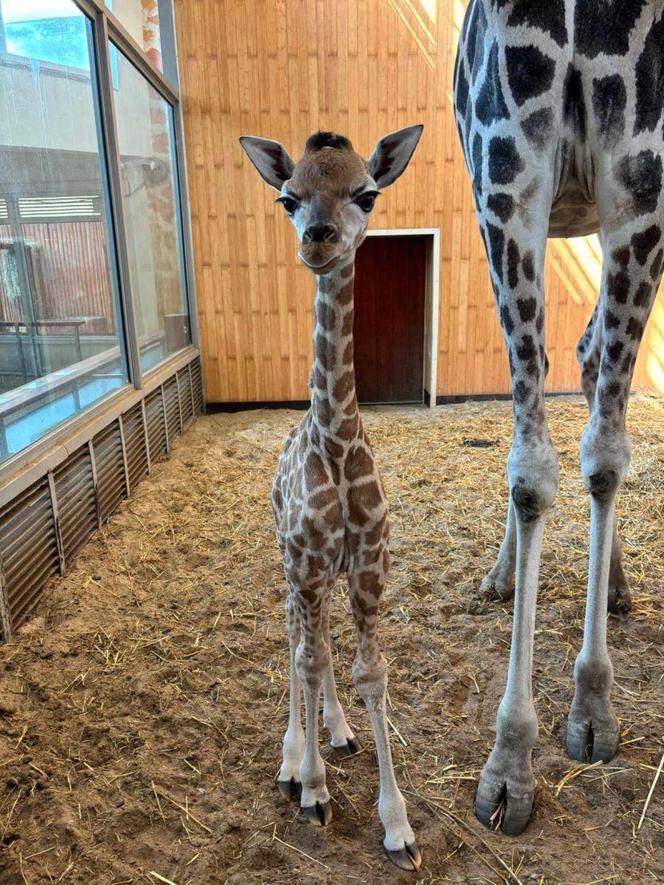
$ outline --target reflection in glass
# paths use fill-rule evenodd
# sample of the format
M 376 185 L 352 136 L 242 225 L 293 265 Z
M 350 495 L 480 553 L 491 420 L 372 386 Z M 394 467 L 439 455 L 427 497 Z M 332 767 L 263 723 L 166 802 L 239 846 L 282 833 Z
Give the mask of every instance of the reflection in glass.
M 158 70 L 162 71 L 162 63 L 159 4 L 164 0 L 105 0 L 105 4 L 113 13 L 136 42 L 142 48 L 149 59 Z
M 131 277 L 143 370 L 190 343 L 189 318 L 186 304 L 180 211 L 176 184 L 172 109 L 116 47 L 111 46 L 112 55 L 117 56 L 119 86 L 114 95 L 124 193 Z
M 71 0 L 0 0 L 0 257 L 0 461 L 16 453 L 71 416 L 128 382 L 117 308 L 115 276 L 109 251 L 112 241 L 99 126 L 90 23 Z

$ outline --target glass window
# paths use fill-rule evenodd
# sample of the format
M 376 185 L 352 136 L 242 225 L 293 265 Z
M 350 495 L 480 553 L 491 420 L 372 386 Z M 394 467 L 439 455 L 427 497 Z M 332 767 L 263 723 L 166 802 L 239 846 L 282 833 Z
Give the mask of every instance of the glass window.
M 144 51 L 148 58 L 158 70 L 162 71 L 162 51 L 160 27 L 160 6 L 163 0 L 105 0 L 105 4 Z
M 186 303 L 181 225 L 174 150 L 173 110 L 118 49 L 112 46 L 111 50 L 118 58 L 119 87 L 114 93 L 124 195 L 131 277 L 140 347 L 142 368 L 146 369 L 190 343 L 189 319 Z
M 118 302 L 107 189 L 101 142 L 90 23 L 72 0 L 0 0 L 0 33 L 5 34 L 0 49 L 0 461 L 16 453 L 71 416 L 128 382 Z

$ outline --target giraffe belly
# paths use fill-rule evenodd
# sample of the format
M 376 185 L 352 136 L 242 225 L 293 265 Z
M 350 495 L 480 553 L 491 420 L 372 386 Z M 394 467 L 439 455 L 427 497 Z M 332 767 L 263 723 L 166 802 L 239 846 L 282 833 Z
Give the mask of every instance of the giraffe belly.
M 554 238 L 564 238 L 585 236 L 597 233 L 599 229 L 599 217 L 596 203 L 588 201 L 580 191 L 573 188 L 569 188 L 556 196 L 551 209 L 549 224 L 548 236 Z
M 555 191 L 549 218 L 549 237 L 576 237 L 589 235 L 599 231 L 599 216 L 595 197 L 596 187 L 596 171 L 591 150 L 585 136 L 585 125 L 581 134 L 576 126 L 570 125 L 569 120 L 565 131 L 559 142 L 555 157 Z

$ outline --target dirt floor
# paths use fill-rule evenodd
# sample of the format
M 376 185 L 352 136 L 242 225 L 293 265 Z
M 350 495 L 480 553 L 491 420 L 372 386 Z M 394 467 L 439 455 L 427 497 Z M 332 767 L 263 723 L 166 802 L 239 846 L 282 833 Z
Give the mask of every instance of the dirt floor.
M 579 475 L 577 450 L 586 410 L 577 398 L 550 401 L 550 424 L 561 462 L 561 487 L 545 539 L 533 679 L 541 732 L 534 758 L 538 787 L 533 821 L 516 840 L 483 830 L 471 812 L 476 779 L 493 741 L 495 712 L 504 684 L 511 625 L 511 606 L 481 597 L 478 588 L 498 549 L 505 509 L 504 466 L 511 430 L 510 403 L 463 405 L 429 410 L 367 409 L 364 420 L 378 457 L 391 507 L 393 571 L 382 609 L 382 643 L 390 665 L 390 716 L 397 773 L 425 861 L 418 877 L 399 872 L 385 859 L 377 810 L 377 772 L 367 717 L 349 680 L 355 634 L 341 585 L 333 609 L 334 654 L 341 698 L 365 751 L 339 765 L 325 749 L 335 819 L 324 832 L 310 826 L 279 796 L 275 783 L 287 713 L 287 650 L 283 612 L 284 586 L 267 495 L 281 440 L 300 415 L 286 411 L 207 416 L 193 427 L 82 554 L 66 579 L 54 583 L 40 612 L 0 649 L 0 882 L 154 883 L 491 882 L 637 883 L 664 880 L 664 775 L 638 825 L 664 748 L 664 401 L 637 397 L 629 407 L 634 459 L 619 505 L 626 560 L 635 606 L 629 617 L 610 617 L 609 641 L 617 678 L 613 698 L 623 728 L 619 755 L 609 766 L 577 766 L 564 755 L 564 728 L 573 690 L 572 666 L 581 642 L 587 548 L 587 506 Z

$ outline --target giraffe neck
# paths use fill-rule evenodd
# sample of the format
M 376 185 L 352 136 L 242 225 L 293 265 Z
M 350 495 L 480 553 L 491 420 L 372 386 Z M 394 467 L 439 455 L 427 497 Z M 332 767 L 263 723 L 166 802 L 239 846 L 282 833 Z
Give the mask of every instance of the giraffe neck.
M 355 376 L 353 358 L 353 330 L 354 308 L 353 298 L 354 278 L 354 255 L 345 264 L 337 265 L 330 273 L 316 276 L 316 292 L 314 308 L 315 320 L 313 341 L 314 361 L 311 377 L 311 406 L 312 420 L 326 437 L 334 437 L 343 442 L 356 437 L 359 430 L 359 416 L 355 385 Z

